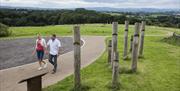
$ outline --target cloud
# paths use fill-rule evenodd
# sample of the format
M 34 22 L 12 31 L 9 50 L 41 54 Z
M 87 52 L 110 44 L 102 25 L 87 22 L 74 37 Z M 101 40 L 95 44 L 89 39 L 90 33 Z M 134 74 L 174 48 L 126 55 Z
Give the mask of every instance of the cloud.
M 82 1 L 91 2 L 106 3 L 113 3 L 114 5 L 114 7 L 127 8 L 125 7 L 130 8 L 180 8 L 180 0 L 84 0 Z
M 180 0 L 0 0 L 0 5 L 9 6 L 29 7 L 33 7 L 50 8 L 70 8 L 87 7 L 105 7 L 122 8 L 180 8 Z
M 81 0 L 84 1 L 89 2 L 93 2 L 106 3 L 119 3 L 122 2 L 120 3 L 130 1 L 128 0 Z

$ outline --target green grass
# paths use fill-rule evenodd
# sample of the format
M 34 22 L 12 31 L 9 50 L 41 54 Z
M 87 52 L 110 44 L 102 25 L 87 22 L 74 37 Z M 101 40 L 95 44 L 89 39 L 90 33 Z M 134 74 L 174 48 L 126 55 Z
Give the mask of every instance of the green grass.
M 120 90 L 114 90 L 110 89 L 112 77 L 111 70 L 108 66 L 107 61 L 107 52 L 106 52 L 97 60 L 92 64 L 85 68 L 81 71 L 82 79 L 82 84 L 90 88 L 87 90 L 81 90 L 84 91 L 180 91 L 180 47 L 178 46 L 174 46 L 161 41 L 164 37 L 160 37 L 156 36 L 156 37 L 149 36 L 145 38 L 145 47 L 144 58 L 141 58 L 138 62 L 138 69 L 137 73 L 129 73 L 131 62 L 130 60 L 124 61 L 122 59 L 123 46 L 122 45 L 123 42 L 122 37 L 119 37 L 120 40 L 118 48 L 120 53 L 120 69 L 121 71 L 119 79 L 121 84 L 120 86 Z M 43 90 L 44 91 L 70 91 L 73 87 L 73 77 L 72 75 L 54 85 L 48 87 Z
M 163 36 L 145 36 L 145 43 L 144 58 L 139 59 L 138 64 L 138 69 L 137 73 L 129 73 L 131 62 L 131 60 L 123 61 L 122 59 L 123 47 L 123 43 L 124 25 L 119 25 L 119 44 L 118 48 L 120 53 L 120 69 L 121 71 L 119 79 L 121 84 L 119 91 L 180 91 L 180 47 L 178 46 L 169 44 L 165 42 L 162 42 Z M 83 89 L 82 91 L 114 91 L 110 88 L 112 77 L 111 70 L 107 63 L 107 52 L 103 52 L 105 53 L 98 59 L 93 63 L 87 67 L 81 70 Z M 72 29 L 73 25 L 55 25 L 57 26 L 34 27 L 11 27 L 10 29 L 14 33 L 10 37 L 36 36 L 37 33 L 41 33 L 43 35 L 48 36 L 51 34 L 55 33 L 60 36 L 72 35 Z M 81 35 L 90 35 L 109 36 L 111 35 L 112 25 L 94 24 L 86 24 L 81 26 Z M 43 89 L 43 91 L 72 91 L 73 87 L 73 75 L 72 75 L 53 85 Z M 146 35 L 165 35 L 171 32 L 179 32 L 180 29 L 171 28 L 167 28 L 151 26 L 146 26 Z M 130 35 L 132 35 L 134 30 L 132 24 L 129 31 Z M 110 39 L 109 37 L 106 41 Z
M 56 34 L 60 36 L 67 36 L 72 35 L 73 25 L 56 25 L 54 26 L 50 26 L 34 27 L 10 27 L 11 32 L 12 30 L 12 35 L 9 37 L 16 37 L 31 36 L 35 36 L 39 33 L 45 36 L 50 36 L 50 35 L 55 33 Z M 112 25 L 108 24 L 105 25 L 101 24 L 83 24 L 85 25 L 80 25 L 81 27 L 81 34 L 84 35 L 92 35 L 107 36 L 111 35 Z M 174 32 L 175 31 L 180 31 L 180 29 L 171 28 L 167 28 L 152 26 L 146 26 L 146 34 L 152 35 L 157 34 L 157 35 L 159 34 L 163 35 L 168 33 L 170 31 Z M 119 25 L 119 35 L 123 35 L 124 33 L 124 25 Z M 130 31 L 131 33 L 135 30 L 134 29 L 133 25 L 130 25 L 129 29 L 129 33 Z

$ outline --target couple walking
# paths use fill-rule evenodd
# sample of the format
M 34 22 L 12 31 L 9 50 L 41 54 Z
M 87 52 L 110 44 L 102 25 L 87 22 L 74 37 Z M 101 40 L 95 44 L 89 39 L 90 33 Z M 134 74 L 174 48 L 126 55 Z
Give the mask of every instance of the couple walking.
M 52 35 L 51 38 L 47 43 L 47 45 L 45 39 L 42 38 L 40 34 L 38 34 L 36 42 L 35 49 L 33 52 L 33 56 L 36 52 L 39 63 L 40 67 L 37 69 L 40 70 L 47 67 L 47 63 L 44 61 L 43 60 L 44 54 L 46 54 L 44 53 L 49 54 L 49 59 L 48 59 L 50 63 L 54 66 L 53 73 L 53 74 L 56 73 L 57 67 L 57 57 L 60 52 L 59 53 L 60 46 L 61 48 L 61 44 L 60 40 L 57 39 L 55 34 Z

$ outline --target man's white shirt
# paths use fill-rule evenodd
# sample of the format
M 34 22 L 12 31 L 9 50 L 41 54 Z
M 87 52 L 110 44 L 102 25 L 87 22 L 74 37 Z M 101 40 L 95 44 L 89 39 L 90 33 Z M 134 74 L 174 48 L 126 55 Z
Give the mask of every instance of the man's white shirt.
M 54 41 L 51 39 L 50 39 L 47 44 L 49 46 L 50 50 L 50 54 L 53 55 L 57 55 L 59 50 L 59 47 L 61 47 L 61 42 L 57 39 L 54 40 Z

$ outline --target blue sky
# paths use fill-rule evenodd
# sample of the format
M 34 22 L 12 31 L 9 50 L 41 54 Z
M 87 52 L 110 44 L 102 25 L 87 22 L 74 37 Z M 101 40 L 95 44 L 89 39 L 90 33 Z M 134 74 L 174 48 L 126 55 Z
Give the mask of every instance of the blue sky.
M 104 7 L 121 8 L 176 8 L 180 9 L 180 0 L 0 0 L 0 5 L 3 6 L 10 6 L 27 7 L 31 7 L 48 8 L 76 8 L 85 7 L 83 8 L 90 7 Z

